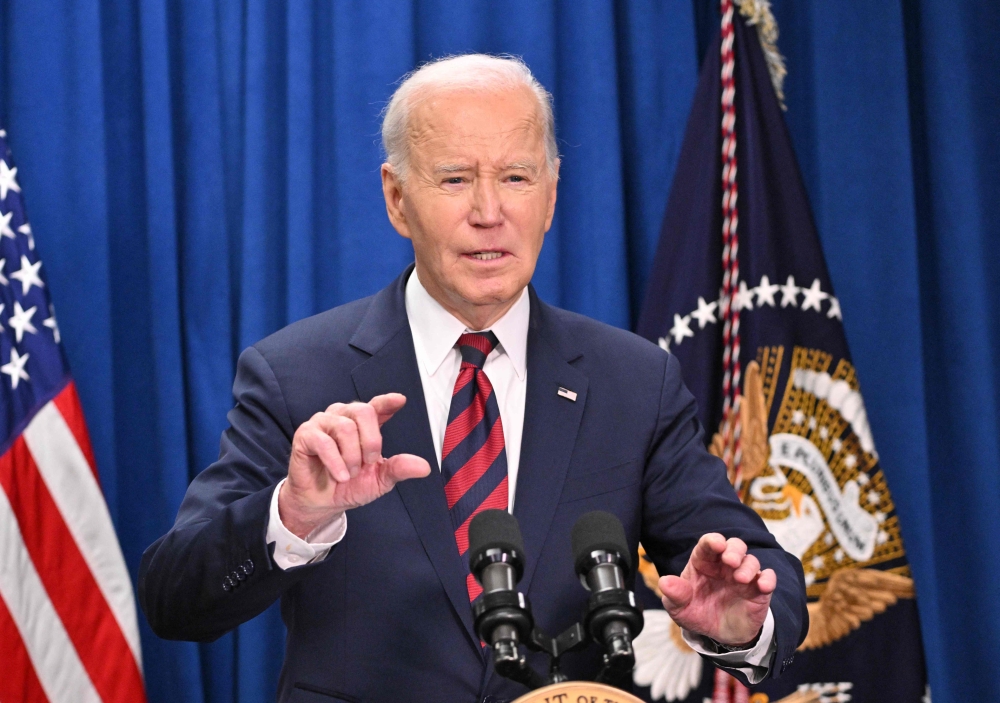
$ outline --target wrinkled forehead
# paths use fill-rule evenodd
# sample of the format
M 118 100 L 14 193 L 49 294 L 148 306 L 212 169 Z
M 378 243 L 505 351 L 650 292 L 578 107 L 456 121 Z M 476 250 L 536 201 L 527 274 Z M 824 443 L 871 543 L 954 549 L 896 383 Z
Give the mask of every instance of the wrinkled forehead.
M 527 87 L 517 87 L 504 90 L 480 90 L 439 88 L 415 97 L 408 128 L 408 143 L 412 156 L 422 161 L 428 159 L 433 161 L 461 156 L 493 161 L 528 156 L 544 157 L 544 130 L 538 102 Z

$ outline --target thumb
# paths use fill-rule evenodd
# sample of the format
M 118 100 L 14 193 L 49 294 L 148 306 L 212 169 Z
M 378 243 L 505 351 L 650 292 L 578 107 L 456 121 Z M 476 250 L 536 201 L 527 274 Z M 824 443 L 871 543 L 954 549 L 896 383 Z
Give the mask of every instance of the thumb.
M 412 478 L 420 478 L 428 476 L 431 470 L 428 462 L 421 457 L 410 454 L 398 454 L 384 461 L 380 468 L 382 475 L 382 483 L 390 489 L 398 482 Z
M 405 396 L 399 393 L 388 393 L 374 397 L 368 402 L 375 410 L 378 416 L 378 422 L 380 427 L 405 405 L 407 400 Z
M 668 575 L 660 578 L 658 585 L 663 595 L 663 604 L 668 613 L 672 614 L 677 612 L 689 605 L 693 597 L 694 591 L 693 586 L 685 579 L 676 576 Z

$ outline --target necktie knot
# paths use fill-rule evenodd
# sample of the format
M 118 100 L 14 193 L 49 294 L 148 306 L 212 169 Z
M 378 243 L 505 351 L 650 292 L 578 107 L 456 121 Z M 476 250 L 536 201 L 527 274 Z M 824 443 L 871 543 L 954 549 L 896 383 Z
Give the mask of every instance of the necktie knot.
M 456 345 L 460 350 L 463 361 L 481 370 L 489 354 L 499 343 L 495 334 L 490 331 L 474 333 L 466 333 L 461 335 Z

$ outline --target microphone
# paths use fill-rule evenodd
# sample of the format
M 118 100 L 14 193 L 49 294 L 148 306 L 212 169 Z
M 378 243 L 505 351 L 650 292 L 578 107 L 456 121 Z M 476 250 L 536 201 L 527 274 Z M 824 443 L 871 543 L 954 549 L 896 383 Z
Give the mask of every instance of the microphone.
M 631 554 L 622 524 L 616 516 L 604 511 L 592 511 L 581 516 L 573 528 L 571 538 L 575 569 L 584 587 L 591 592 L 584 621 L 584 627 L 593 639 L 604 647 L 604 668 L 601 678 L 620 679 L 631 672 L 635 662 L 632 640 L 641 632 L 644 622 L 633 593 L 627 589 L 626 582 L 632 572 Z
M 514 589 L 524 573 L 524 544 L 516 519 L 504 510 L 483 510 L 473 518 L 469 526 L 469 564 L 471 573 L 483 588 L 483 596 L 474 603 L 475 630 L 479 637 L 493 648 L 495 670 L 502 676 L 518 681 L 532 688 L 538 688 L 546 682 L 527 663 L 526 659 L 518 650 L 518 643 L 530 644 L 534 624 L 529 603 L 523 594 Z

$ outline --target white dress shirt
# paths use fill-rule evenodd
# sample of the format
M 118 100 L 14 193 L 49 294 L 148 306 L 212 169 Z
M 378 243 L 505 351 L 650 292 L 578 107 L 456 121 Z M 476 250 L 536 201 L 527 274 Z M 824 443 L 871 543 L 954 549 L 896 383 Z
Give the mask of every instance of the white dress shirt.
M 462 358 L 456 343 L 463 333 L 483 330 L 470 330 L 427 292 L 414 269 L 406 285 L 405 303 L 437 461 L 440 467 L 442 449 L 453 390 L 460 371 Z M 530 310 L 530 299 L 525 288 L 517 301 L 490 329 L 497 337 L 499 344 L 487 357 L 483 369 L 496 393 L 503 428 L 508 469 L 508 511 L 513 511 L 522 437 L 527 381 L 526 353 Z M 266 539 L 267 543 L 275 543 L 274 560 L 280 569 L 288 569 L 325 558 L 334 545 L 345 537 L 347 526 L 347 513 L 329 523 L 316 529 L 303 540 L 292 533 L 281 523 L 278 507 L 278 497 L 284 478 L 272 494 Z M 773 616 L 769 610 L 758 642 L 752 649 L 721 653 L 709 638 L 682 630 L 683 637 L 695 651 L 708 656 L 725 666 L 740 669 L 753 684 L 763 679 L 775 649 Z

